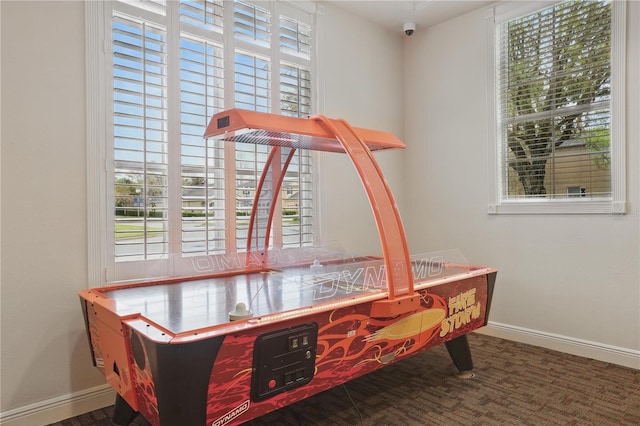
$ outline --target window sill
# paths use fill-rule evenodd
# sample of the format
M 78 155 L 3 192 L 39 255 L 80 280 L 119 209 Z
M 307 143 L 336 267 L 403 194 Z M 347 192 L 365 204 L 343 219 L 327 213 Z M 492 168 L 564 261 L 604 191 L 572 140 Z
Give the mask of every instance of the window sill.
M 594 214 L 623 215 L 627 213 L 627 203 L 623 201 L 618 201 L 604 200 L 600 201 L 590 200 L 581 201 L 571 200 L 519 200 L 517 201 L 508 201 L 497 204 L 490 204 L 488 207 L 488 214 L 492 215 L 507 214 Z

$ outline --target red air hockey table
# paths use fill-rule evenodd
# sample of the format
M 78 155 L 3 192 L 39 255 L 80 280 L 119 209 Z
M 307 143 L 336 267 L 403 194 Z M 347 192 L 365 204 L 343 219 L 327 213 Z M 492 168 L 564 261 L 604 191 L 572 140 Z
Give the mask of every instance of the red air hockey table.
M 234 109 L 213 115 L 204 137 L 271 145 L 271 151 L 257 188 L 249 225 L 246 251 L 221 255 L 187 257 L 175 256 L 176 270 L 189 271 L 175 277 L 113 285 L 79 292 L 93 360 L 117 394 L 113 421 L 118 424 L 129 424 L 138 413 L 153 425 L 195 425 L 222 426 L 242 423 L 346 382 L 443 342 L 460 372 L 474 368 L 466 335 L 487 323 L 497 271 L 492 268 L 468 265 L 452 252 L 410 256 L 400 217 L 389 188 L 371 151 L 405 146 L 391 134 L 351 127 L 347 122 L 324 117 L 296 118 Z M 325 247 L 286 249 L 269 246 L 271 227 L 284 174 L 296 149 L 300 148 L 347 153 L 361 178 L 373 210 L 383 253 L 381 257 L 347 255 Z

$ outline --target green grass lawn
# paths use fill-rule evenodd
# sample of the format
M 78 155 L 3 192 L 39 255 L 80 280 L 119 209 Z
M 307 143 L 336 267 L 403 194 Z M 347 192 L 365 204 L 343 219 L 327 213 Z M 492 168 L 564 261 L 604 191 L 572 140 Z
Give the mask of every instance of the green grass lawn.
M 115 223 L 115 239 L 123 239 L 143 237 L 145 235 L 144 230 L 144 225 L 133 224 L 129 224 Z M 148 236 L 153 236 L 154 233 L 161 233 L 163 229 L 150 226 L 147 226 L 147 232 Z
M 145 236 L 144 225 L 140 224 L 120 223 L 116 222 L 115 227 L 115 238 L 118 239 L 140 238 Z M 155 227 L 147 225 L 147 236 L 151 236 L 163 232 L 162 228 Z M 289 218 L 285 216 L 283 222 L 296 223 L 300 222 L 298 218 Z M 249 225 L 249 219 L 238 219 L 236 223 L 238 225 Z M 200 226 L 205 226 L 203 222 Z

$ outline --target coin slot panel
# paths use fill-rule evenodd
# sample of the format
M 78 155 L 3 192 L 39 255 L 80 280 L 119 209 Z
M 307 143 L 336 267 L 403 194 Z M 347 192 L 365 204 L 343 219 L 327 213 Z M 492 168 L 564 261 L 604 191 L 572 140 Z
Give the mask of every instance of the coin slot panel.
M 278 330 L 260 335 L 255 341 L 251 395 L 252 401 L 261 401 L 288 390 L 309 383 L 313 377 L 315 369 L 315 363 L 317 344 L 318 327 L 316 323 L 307 323 L 301 325 Z

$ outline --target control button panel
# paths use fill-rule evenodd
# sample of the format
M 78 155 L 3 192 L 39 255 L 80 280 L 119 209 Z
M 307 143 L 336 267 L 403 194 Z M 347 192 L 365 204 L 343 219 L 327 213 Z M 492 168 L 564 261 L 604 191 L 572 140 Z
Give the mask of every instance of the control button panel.
M 312 322 L 267 333 L 261 335 L 255 340 L 251 397 L 253 401 L 261 401 L 290 389 L 309 383 L 314 375 L 317 344 L 318 327 L 316 323 Z

